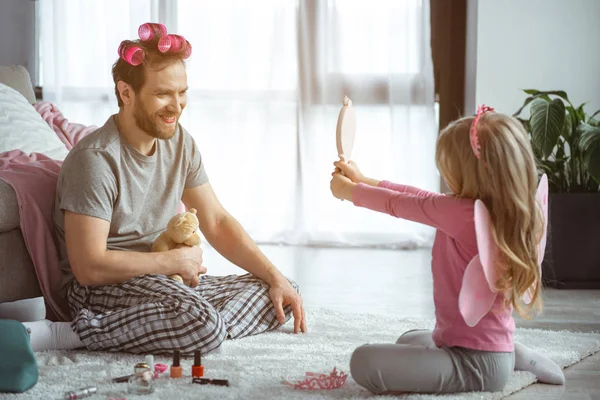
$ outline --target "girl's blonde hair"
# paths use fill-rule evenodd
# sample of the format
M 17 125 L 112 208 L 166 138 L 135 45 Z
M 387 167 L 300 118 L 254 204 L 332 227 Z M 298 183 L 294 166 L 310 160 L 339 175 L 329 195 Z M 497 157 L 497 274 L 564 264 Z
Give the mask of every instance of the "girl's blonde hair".
M 521 316 L 529 318 L 534 311 L 540 311 L 542 306 L 540 293 L 541 287 L 541 279 L 538 261 L 538 245 L 543 231 L 543 216 L 541 208 L 535 199 L 538 181 L 535 161 L 530 142 L 526 132 L 519 121 L 512 117 L 494 112 L 488 112 L 481 115 L 476 127 L 480 148 L 480 160 L 476 157 L 470 143 L 470 129 L 474 121 L 474 117 L 465 117 L 452 123 L 441 132 L 436 145 L 436 161 L 439 171 L 454 195 L 459 197 L 482 200 L 489 212 L 492 224 L 492 235 L 500 251 L 501 272 L 496 287 L 506 295 L 506 305 L 511 304 Z M 535 286 L 530 304 L 526 305 L 521 299 L 533 284 Z

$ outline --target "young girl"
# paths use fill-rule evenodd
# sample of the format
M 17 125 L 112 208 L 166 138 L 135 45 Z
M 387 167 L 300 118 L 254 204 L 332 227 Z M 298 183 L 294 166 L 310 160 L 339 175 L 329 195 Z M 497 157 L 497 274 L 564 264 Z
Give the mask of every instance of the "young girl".
M 541 308 L 539 266 L 537 262 L 537 248 L 543 229 L 543 215 L 535 199 L 537 184 L 536 165 L 527 135 L 518 120 L 481 106 L 476 117 L 466 117 L 452 123 L 440 134 L 436 147 L 436 163 L 452 194 L 446 195 L 424 191 L 413 187 L 365 178 L 355 163 L 336 162 L 330 189 L 336 198 L 352 201 L 355 205 L 433 226 L 437 230 L 432 252 L 432 267 L 436 324 L 433 331 L 408 331 L 393 344 L 368 344 L 355 349 L 350 362 L 351 375 L 358 384 L 377 394 L 400 392 L 443 393 L 478 391 L 502 391 L 514 369 L 533 372 L 541 383 L 564 384 L 564 375 L 560 367 L 549 359 L 513 341 L 514 323 L 512 316 L 513 308 L 524 317 Z M 473 328 L 466 324 L 459 310 L 458 299 L 466 267 L 478 253 L 474 219 L 475 199 L 480 199 L 489 211 L 494 239 L 498 246 L 504 273 L 497 286 L 503 295 L 498 295 L 491 310 Z M 521 299 L 533 283 L 535 289 L 530 303 L 527 307 Z

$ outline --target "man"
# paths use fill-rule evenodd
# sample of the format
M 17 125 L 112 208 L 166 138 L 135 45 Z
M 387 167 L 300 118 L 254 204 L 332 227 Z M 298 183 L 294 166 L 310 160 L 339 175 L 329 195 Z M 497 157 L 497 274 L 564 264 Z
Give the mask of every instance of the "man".
M 62 268 L 65 276 L 64 288 L 74 320 L 72 325 L 82 343 L 90 350 L 121 351 L 136 353 L 167 353 L 177 349 L 187 354 L 199 349 L 205 353 L 215 349 L 227 338 L 238 338 L 275 329 L 294 315 L 294 333 L 307 331 L 302 301 L 297 286 L 286 279 L 261 252 L 242 227 L 221 205 L 211 187 L 199 152 L 192 137 L 178 122 L 186 103 L 187 78 L 184 60 L 188 55 L 186 47 L 164 52 L 158 50 L 158 37 L 145 41 L 124 41 L 120 48 L 120 56 L 112 71 L 120 111 L 109 118 L 105 125 L 76 144 L 64 161 L 58 180 L 54 219 L 57 228 Z M 162 253 L 149 253 L 152 244 L 175 213 L 181 200 L 187 208 L 197 209 L 201 231 L 209 243 L 228 260 L 250 273 L 242 276 L 197 276 L 204 273 L 201 248 L 185 246 Z M 190 287 L 166 278 L 176 273 L 193 282 Z M 134 63 L 131 56 L 134 52 L 138 58 Z M 143 63 L 136 65 L 142 55 Z

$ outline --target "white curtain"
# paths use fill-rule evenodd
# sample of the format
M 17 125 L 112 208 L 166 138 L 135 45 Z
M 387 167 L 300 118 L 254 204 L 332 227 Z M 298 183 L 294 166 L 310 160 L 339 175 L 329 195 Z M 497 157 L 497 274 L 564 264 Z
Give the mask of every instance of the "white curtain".
M 301 229 L 303 241 L 322 243 L 343 243 L 353 245 L 412 245 L 424 243 L 431 238 L 431 229 L 420 225 L 342 203 L 331 196 L 328 190 L 329 173 L 336 157 L 335 138 L 336 121 L 344 94 L 351 98 L 357 114 L 357 133 L 352 157 L 367 176 L 415 185 L 427 189 L 439 190 L 439 179 L 435 173 L 434 154 L 436 127 L 434 108 L 434 87 L 429 36 L 429 1 L 407 0 L 403 1 L 385 0 L 306 0 L 299 5 L 300 91 L 300 143 L 303 215 Z
M 45 99 L 54 102 L 73 122 L 100 125 L 117 109 L 110 69 L 115 60 L 120 40 L 137 38 L 137 27 L 145 21 L 165 22 L 169 31 L 184 35 L 193 44 L 193 54 L 188 63 L 189 101 L 180 121 L 195 138 L 203 156 L 211 182 L 222 203 L 237 218 L 257 242 L 318 245 L 387 246 L 412 246 L 431 243 L 432 229 L 359 208 L 332 198 L 328 187 L 333 161 L 337 159 L 335 144 L 336 121 L 345 93 L 352 99 L 357 115 L 357 134 L 353 158 L 367 175 L 437 190 L 440 182 L 434 166 L 434 146 L 437 130 L 433 93 L 433 77 L 429 39 L 429 0 L 171 0 L 40 0 L 40 46 L 42 77 Z
M 38 48 L 39 56 L 40 83 L 43 88 L 44 100 L 54 102 L 69 120 L 89 125 L 103 125 L 110 114 L 118 112 L 111 72 L 112 66 L 118 56 L 117 51 L 119 44 L 124 38 L 137 38 L 137 27 L 141 24 L 158 17 L 153 10 L 153 0 L 113 0 L 97 1 L 75 0 L 41 0 L 36 3 L 39 28 Z

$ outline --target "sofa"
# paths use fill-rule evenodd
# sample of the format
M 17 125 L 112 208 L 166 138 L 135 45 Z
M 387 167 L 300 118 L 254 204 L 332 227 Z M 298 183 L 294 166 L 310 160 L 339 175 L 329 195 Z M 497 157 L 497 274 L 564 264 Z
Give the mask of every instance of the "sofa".
M 20 230 L 19 211 L 15 193 L 9 185 L 0 180 L 0 303 L 40 297 L 41 293 L 33 265 Z
M 47 123 L 43 120 L 34 107 L 36 100 L 29 73 L 23 66 L 0 66 L 0 153 L 16 149 L 20 149 L 27 153 L 40 152 L 60 160 L 64 159 L 68 150 Z M 0 179 L 0 303 L 13 302 L 26 299 L 38 298 L 42 296 L 34 268 L 21 232 L 19 209 L 15 192 L 11 187 Z

